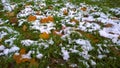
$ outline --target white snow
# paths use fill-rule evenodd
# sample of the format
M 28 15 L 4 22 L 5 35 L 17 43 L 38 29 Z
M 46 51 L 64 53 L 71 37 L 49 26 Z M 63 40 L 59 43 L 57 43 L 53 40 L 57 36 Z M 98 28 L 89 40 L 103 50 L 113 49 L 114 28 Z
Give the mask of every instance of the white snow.
M 42 43 L 38 43 L 39 47 L 40 47 L 44 46 L 44 50 L 45 49 L 49 47 L 49 44 L 48 43 L 40 42 Z
M 13 33 L 20 34 L 18 32 L 9 27 L 5 26 L 1 26 L 0 29 L 4 29 L 8 31 L 8 33 L 12 34 Z
M 48 43 L 51 45 L 55 44 L 54 43 L 54 40 L 53 42 L 52 37 L 49 41 L 48 39 Z
M 20 48 L 16 46 L 11 47 L 10 49 L 6 48 L 5 47 L 2 53 L 5 55 L 8 55 L 10 53 L 15 52 L 20 50 Z
M 93 31 L 95 31 L 100 29 L 100 25 L 99 25 L 95 23 L 84 22 L 80 22 L 79 25 L 79 27 L 78 27 L 80 30 L 92 32 Z
M 35 44 L 35 41 L 28 39 L 24 40 L 22 40 L 21 43 L 22 45 L 29 46 L 33 44 L 34 42 Z
M 13 45 L 14 41 L 15 40 L 17 39 L 13 37 L 13 38 L 8 39 L 4 41 L 6 43 L 4 44 L 9 44 L 11 47 Z
M 18 22 L 19 22 L 18 26 L 20 26 L 24 23 L 28 21 L 25 19 L 19 19 Z
M 101 30 L 99 32 L 100 36 L 101 36 L 112 39 L 116 39 L 120 36 L 116 34 L 112 34 L 105 32 L 107 31 Z
M 40 31 L 41 33 L 46 32 L 47 33 L 51 33 L 51 30 L 56 28 L 54 26 L 54 23 L 51 22 L 46 24 L 40 24 L 39 19 L 37 22 L 36 20 L 33 24 L 32 22 L 33 26 L 31 26 L 31 29 L 35 29 Z
M 5 46 L 4 45 L 0 45 L 0 51 L 4 50 L 5 48 Z
M 76 42 L 76 43 L 80 45 L 81 45 L 81 47 L 83 51 L 78 54 L 86 59 L 89 59 L 90 55 L 88 53 L 89 51 L 93 49 L 93 48 L 88 40 L 79 39 L 74 41 Z
M 24 7 L 26 8 L 20 11 L 22 12 L 18 13 L 17 17 L 19 18 L 20 17 L 26 17 L 31 14 L 34 13 L 34 12 L 31 7 L 33 7 L 31 5 L 26 7 Z
M 9 33 L 2 31 L 0 33 L 0 39 L 1 39 L 6 35 Z
M 96 65 L 96 62 L 92 60 L 91 59 L 91 64 L 94 65 Z
M 56 31 L 56 33 L 60 34 L 64 33 L 63 34 L 61 37 L 61 40 L 69 42 L 67 43 L 64 48 L 64 43 L 60 43 L 59 46 L 61 47 L 61 51 L 60 55 L 64 58 L 62 59 L 68 61 L 70 57 L 70 53 L 77 53 L 82 57 L 85 59 L 85 61 L 83 59 L 82 61 L 88 68 L 89 66 L 89 65 L 87 61 L 86 61 L 87 60 L 89 60 L 91 65 L 96 65 L 96 63 L 95 61 L 90 59 L 91 55 L 89 53 L 94 47 L 91 45 L 90 40 L 86 39 L 77 39 L 73 40 L 70 38 L 70 34 L 73 32 L 77 32 L 79 30 L 92 33 L 94 31 L 98 31 L 99 35 L 106 38 L 111 39 L 113 43 L 120 45 L 120 39 L 117 37 L 120 37 L 120 20 L 118 17 L 117 20 L 111 18 L 110 14 L 106 14 L 100 11 L 101 9 L 97 7 L 99 10 L 95 10 L 96 7 L 85 5 L 87 4 L 82 3 L 78 6 L 74 5 L 71 3 L 66 3 L 64 7 L 57 11 L 48 9 L 42 11 L 40 10 L 46 7 L 46 6 L 45 2 L 43 2 L 44 0 L 41 1 L 34 4 L 38 4 L 33 6 L 31 5 L 22 5 L 26 7 L 17 14 L 17 18 L 19 18 L 18 22 L 18 26 L 24 26 L 22 25 L 26 23 L 30 24 L 30 30 L 34 29 L 39 31 L 41 33 L 45 32 L 50 34 L 51 32 L 51 30 L 56 30 L 55 26 L 57 25 L 57 24 L 53 22 L 41 23 L 40 21 L 41 19 L 51 15 L 54 17 L 56 15 L 59 17 L 65 18 L 59 21 L 61 22 L 56 21 L 59 23 L 66 28 L 62 28 L 60 31 Z M 4 45 L 0 45 L 0 56 L 5 55 L 7 55 L 11 53 L 16 53 L 14 54 L 19 55 L 18 51 L 21 49 L 15 45 L 14 44 L 15 41 L 18 37 L 20 33 L 16 31 L 10 27 L 4 26 L 0 26 L 0 29 L 2 30 L 3 29 L 7 31 L 1 31 L 0 32 L 0 39 L 4 38 L 6 35 L 10 34 L 14 34 L 14 36 L 10 36 L 9 39 L 5 39 L 4 43 L 7 44 L 9 44 L 9 48 L 5 47 Z M 36 41 L 28 39 L 22 40 L 21 39 L 21 44 L 25 46 L 30 46 L 34 44 L 38 47 L 37 50 L 36 58 L 41 59 L 44 55 L 41 53 L 39 51 L 40 48 L 45 49 L 54 44 L 54 42 L 52 38 L 48 39 L 50 40 L 46 40 L 40 39 Z M 97 51 L 99 55 L 97 57 L 100 59 L 104 58 L 102 57 L 107 57 L 107 56 L 102 54 L 102 52 L 106 53 L 110 53 L 108 49 L 104 49 L 101 47 L 104 46 L 107 48 L 107 43 L 106 45 L 100 44 L 98 47 Z M 11 11 L 15 9 L 16 4 L 12 5 L 6 0 L 1 0 L 1 1 L 3 4 L 5 10 Z M 32 52 L 32 50 L 29 50 L 27 54 L 23 54 L 22 57 L 22 58 L 26 58 L 31 59 L 31 54 L 35 54 L 34 47 Z M 30 16 L 28 15 L 33 15 L 37 17 L 37 18 L 38 19 L 33 22 L 27 22 L 27 16 Z M 74 18 L 79 21 L 77 27 L 66 26 L 66 24 L 75 25 L 77 24 L 75 22 L 71 22 L 69 21 L 73 18 Z M 109 9 L 114 12 L 115 12 L 116 16 L 120 14 L 120 8 L 115 8 L 117 9 Z M 5 23 L 9 23 L 9 20 L 5 20 L 4 22 L 3 18 L 0 18 L 0 25 Z M 99 24 L 107 25 L 105 24 L 111 24 L 114 26 L 110 27 L 103 27 Z M 64 15 L 63 12 L 64 10 L 68 10 L 68 15 Z M 81 10 L 82 7 L 86 7 L 88 9 L 85 11 Z M 69 66 L 73 67 L 77 67 L 77 64 L 72 64 Z M 56 4 L 51 6 L 53 6 L 53 8 L 60 5 L 61 4 Z M 38 14 L 37 16 L 36 12 L 39 10 L 41 15 Z M 95 18 L 94 19 L 94 15 L 96 15 L 99 17 Z M 75 43 L 74 46 L 71 46 L 72 43 Z M 81 52 L 79 49 L 76 48 L 79 47 L 81 48 Z M 39 0 L 35 0 L 34 2 L 38 1 Z M 84 15 L 89 15 L 85 17 Z M 94 10 L 92 13 L 91 10 Z M 30 0 L 28 1 L 32 1 L 34 0 Z M 37 11 L 35 10 L 33 9 L 37 9 Z M 82 38 L 82 33 L 81 36 Z M 56 50 L 55 52 L 57 52 Z M 74 58 L 73 56 L 72 58 Z M 76 10 L 73 10 L 74 9 Z
M 4 5 L 4 10 L 11 11 L 13 10 L 9 2 L 9 0 L 1 0 L 3 7 Z
M 0 19 L 0 25 L 4 24 L 4 23 L 1 17 Z
M 68 60 L 70 58 L 69 53 L 66 49 L 65 51 L 65 48 L 63 48 L 61 49 L 62 55 L 64 60 Z
M 40 53 L 35 56 L 39 59 L 40 59 L 44 56 Z
M 7 55 L 9 54 L 9 49 L 7 48 L 8 49 L 4 49 L 3 52 L 6 56 Z
M 77 67 L 77 64 L 72 64 L 69 66 L 73 68 Z
M 82 45 L 82 47 L 88 50 L 88 51 L 93 49 L 89 41 L 88 40 L 78 39 L 74 41 L 76 42 L 76 43 L 80 45 Z
M 22 58 L 26 58 L 31 59 L 30 55 L 23 54 L 22 57 Z
M 19 51 L 21 49 L 19 47 L 15 46 L 14 46 L 9 49 L 9 53 Z
M 108 57 L 105 55 L 98 55 L 98 58 L 101 59 L 104 57 Z

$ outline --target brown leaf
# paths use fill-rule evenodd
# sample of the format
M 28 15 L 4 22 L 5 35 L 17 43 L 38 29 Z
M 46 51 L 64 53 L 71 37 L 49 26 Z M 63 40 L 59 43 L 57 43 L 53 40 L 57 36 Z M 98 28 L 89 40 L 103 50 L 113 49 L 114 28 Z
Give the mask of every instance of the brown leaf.
M 79 21 L 75 19 L 71 19 L 70 22 L 73 22 L 78 23 Z
M 82 7 L 81 9 L 82 11 L 86 11 L 88 9 L 86 7 Z
M 112 27 L 114 25 L 112 24 L 108 24 L 104 25 L 104 27 Z
M 24 24 L 22 30 L 25 31 L 27 30 L 27 26 L 25 25 Z
M 25 48 L 21 48 L 23 49 L 20 49 L 20 54 L 25 54 L 26 53 L 26 49 Z
M 36 15 L 40 15 L 41 13 L 41 11 L 36 11 Z
M 119 20 L 119 18 L 117 17 L 113 17 L 110 19 L 115 20 Z
M 64 15 L 68 15 L 68 10 L 66 8 L 63 12 Z
M 47 8 L 52 10 L 53 8 L 53 6 L 47 6 L 49 7 Z
M 18 19 L 16 17 L 12 17 L 9 19 L 10 23 L 18 24 L 16 23 L 18 23 Z
M 8 12 L 7 11 L 6 16 L 10 17 L 14 17 L 15 15 L 15 13 L 13 12 Z

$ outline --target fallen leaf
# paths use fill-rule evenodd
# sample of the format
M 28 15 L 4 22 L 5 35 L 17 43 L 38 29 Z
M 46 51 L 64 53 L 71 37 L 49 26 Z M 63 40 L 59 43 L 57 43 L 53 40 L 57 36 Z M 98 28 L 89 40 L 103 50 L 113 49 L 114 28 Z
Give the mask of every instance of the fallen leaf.
M 12 17 L 9 19 L 10 23 L 12 23 L 17 24 L 18 22 L 18 21 L 17 17 Z
M 41 13 L 41 11 L 36 11 L 36 15 L 40 15 Z
M 46 18 L 42 18 L 40 21 L 40 23 L 47 23 L 48 21 L 48 19 Z
M 20 50 L 20 54 L 26 54 L 26 49 L 25 48 L 21 48 Z
M 104 27 L 112 27 L 114 25 L 112 24 L 108 24 L 104 25 Z
M 20 60 L 21 56 L 22 55 L 18 55 L 14 54 L 13 57 L 13 58 L 16 62 L 17 64 L 21 63 L 21 58 Z
M 47 18 L 49 22 L 53 22 L 54 20 L 54 18 L 52 16 L 48 16 Z
M 82 12 L 83 11 L 86 11 L 88 9 L 85 7 L 81 7 Z
M 15 13 L 13 12 L 8 12 L 7 11 L 6 16 L 10 17 L 14 17 L 15 15 Z
M 32 67 L 37 68 L 38 68 L 39 64 L 38 63 L 35 59 L 36 58 L 32 58 L 30 61 L 30 63 L 29 68 L 34 68 Z
M 29 14 L 28 19 L 29 22 L 34 21 L 37 19 L 36 16 L 30 15 Z
M 43 39 L 49 39 L 49 34 L 45 32 L 42 33 L 38 36 Z
M 25 31 L 27 30 L 27 26 L 25 25 L 24 24 L 22 30 Z
M 68 15 L 68 10 L 66 8 L 63 12 L 64 15 Z
M 73 19 L 70 20 L 70 22 L 73 22 L 78 23 L 79 21 L 73 18 Z

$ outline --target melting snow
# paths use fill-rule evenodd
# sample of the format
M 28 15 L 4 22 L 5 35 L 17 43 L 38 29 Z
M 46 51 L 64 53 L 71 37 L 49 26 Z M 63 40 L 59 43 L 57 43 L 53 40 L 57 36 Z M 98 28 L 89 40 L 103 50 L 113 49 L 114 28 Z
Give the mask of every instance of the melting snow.
M 44 56 L 43 55 L 39 53 L 39 54 L 36 55 L 37 58 L 40 59 Z
M 9 34 L 3 31 L 1 31 L 0 34 L 0 39 L 2 39 L 5 35 Z
M 61 50 L 63 57 L 64 60 L 68 60 L 70 58 L 69 53 L 66 49 L 65 51 L 65 48 L 61 48 Z
M 5 48 L 5 46 L 4 45 L 0 45 L 0 51 L 4 50 Z
M 33 44 L 34 43 L 36 42 L 29 39 L 26 40 L 22 40 L 21 43 L 26 46 L 29 46 Z

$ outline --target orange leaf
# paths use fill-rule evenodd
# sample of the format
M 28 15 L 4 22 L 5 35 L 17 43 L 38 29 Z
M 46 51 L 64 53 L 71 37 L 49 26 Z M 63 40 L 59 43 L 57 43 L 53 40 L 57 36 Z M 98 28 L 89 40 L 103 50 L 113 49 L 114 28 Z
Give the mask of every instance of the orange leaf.
M 42 33 L 38 36 L 43 39 L 49 39 L 49 34 L 45 32 Z
M 29 62 L 31 60 L 27 58 L 22 58 L 21 62 Z
M 55 19 L 51 16 L 48 16 L 47 19 L 51 22 L 55 21 L 53 20 Z
M 39 21 L 42 23 L 47 23 L 48 21 L 48 19 L 47 18 L 43 18 Z
M 24 48 L 23 47 L 20 51 L 20 54 L 25 54 L 26 53 L 26 49 Z
M 64 15 L 68 15 L 68 12 L 66 8 L 63 12 Z
M 86 11 L 88 9 L 86 7 L 82 7 L 81 9 L 82 11 Z
M 13 57 L 13 58 L 16 62 L 17 64 L 21 63 L 21 58 L 20 60 L 21 56 L 22 55 L 18 55 L 14 54 Z
M 73 22 L 78 23 L 79 21 L 75 19 L 71 19 L 70 22 Z
M 30 15 L 29 17 L 28 15 L 28 20 L 29 22 L 34 21 L 37 19 L 36 16 Z

